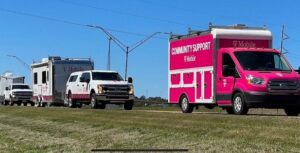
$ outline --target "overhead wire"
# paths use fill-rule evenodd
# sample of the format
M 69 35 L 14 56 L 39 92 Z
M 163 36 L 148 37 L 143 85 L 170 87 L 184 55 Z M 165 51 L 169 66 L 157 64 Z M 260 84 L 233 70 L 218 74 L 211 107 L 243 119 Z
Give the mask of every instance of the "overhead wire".
M 30 13 L 24 12 L 9 9 L 1 8 L 0 6 L 0 12 L 4 12 L 17 15 L 25 16 L 34 18 L 38 18 L 39 19 L 51 21 L 61 23 L 72 25 L 84 27 L 89 27 L 88 25 L 71 21 L 67 20 L 60 19 L 51 17 L 41 16 L 43 15 L 38 15 Z M 120 33 L 124 34 L 137 36 L 142 37 L 149 36 L 146 34 L 130 32 L 116 29 L 109 28 L 105 28 L 106 30 L 118 33 Z M 168 39 L 164 37 L 157 37 L 159 36 L 153 38 L 160 39 Z

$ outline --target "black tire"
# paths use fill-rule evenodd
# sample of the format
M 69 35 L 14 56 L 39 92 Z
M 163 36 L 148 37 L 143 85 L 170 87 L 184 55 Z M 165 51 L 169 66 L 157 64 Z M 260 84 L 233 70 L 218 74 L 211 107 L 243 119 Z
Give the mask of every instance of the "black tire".
M 9 105 L 12 106 L 14 105 L 14 101 L 11 99 L 10 98 Z
M 102 102 L 97 104 L 99 106 L 96 106 L 100 109 L 105 109 L 106 107 L 106 103 Z
M 96 94 L 94 93 L 91 94 L 90 103 L 91 109 L 97 109 L 98 107 L 97 99 L 96 98 Z
M 25 102 L 24 101 L 23 106 L 27 106 L 27 104 L 29 103 Z
M 296 107 L 295 108 L 293 107 L 289 107 L 284 109 L 287 116 L 298 116 L 300 113 L 300 108 Z
M 36 105 L 35 104 L 34 102 L 30 102 L 30 104 L 32 107 Z
M 132 110 L 134 103 L 134 101 L 129 101 L 125 103 L 124 104 L 124 110 Z
M 5 100 L 4 103 L 4 105 L 8 105 L 9 103 L 9 101 Z
M 78 108 L 82 108 L 82 103 L 77 103 L 76 106 Z
M 233 110 L 234 114 L 239 115 L 245 115 L 247 114 L 249 109 L 246 104 L 245 102 L 245 98 L 244 98 L 243 94 L 239 93 L 236 93 L 233 97 L 232 104 L 233 102 L 232 106 L 233 104 Z
M 75 108 L 76 104 L 75 100 L 72 99 L 72 95 L 70 92 L 68 95 L 68 107 L 71 108 Z
M 194 108 L 194 106 L 190 104 L 188 99 L 186 95 L 183 95 L 180 100 L 180 107 L 183 113 L 192 113 Z
M 227 113 L 230 114 L 234 114 L 233 107 L 229 107 L 225 108 Z

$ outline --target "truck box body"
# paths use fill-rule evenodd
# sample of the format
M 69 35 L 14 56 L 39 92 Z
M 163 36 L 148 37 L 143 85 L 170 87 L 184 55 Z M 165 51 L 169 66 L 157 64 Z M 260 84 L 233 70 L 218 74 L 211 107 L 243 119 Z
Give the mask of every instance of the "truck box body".
M 66 83 L 69 76 L 72 72 L 87 70 L 93 70 L 95 64 L 89 59 L 73 59 L 67 58 L 63 59 L 59 57 L 51 57 L 41 60 L 43 61 L 39 63 L 35 63 L 31 65 L 32 69 L 33 91 L 34 93 L 33 98 L 35 102 L 50 103 L 56 103 L 63 104 L 65 97 Z
M 180 98 L 183 94 L 187 95 L 190 103 L 203 104 L 216 104 L 216 95 L 217 91 L 216 76 L 217 56 L 219 48 L 272 48 L 272 36 L 270 31 L 262 28 L 250 28 L 244 29 L 225 27 L 212 27 L 207 31 L 192 32 L 187 35 L 181 36 L 175 36 L 170 39 L 169 46 L 169 103 L 176 104 L 180 102 Z

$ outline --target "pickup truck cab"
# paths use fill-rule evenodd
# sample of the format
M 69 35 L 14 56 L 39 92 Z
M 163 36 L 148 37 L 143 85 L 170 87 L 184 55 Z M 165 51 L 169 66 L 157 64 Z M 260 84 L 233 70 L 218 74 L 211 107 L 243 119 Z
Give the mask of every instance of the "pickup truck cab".
M 29 105 L 34 106 L 34 102 L 33 104 L 32 99 L 33 92 L 29 85 L 25 84 L 21 84 L 15 83 L 17 84 L 11 84 L 10 86 L 6 87 L 4 92 L 5 100 L 5 104 L 8 104 L 12 106 L 12 105 L 16 104 L 20 106 L 22 103 L 26 106 L 27 104 L 31 104 Z
M 65 104 L 69 107 L 76 107 L 76 106 L 80 107 L 84 104 L 90 104 L 91 108 L 96 109 L 96 108 L 105 109 L 106 104 L 124 104 L 124 110 L 131 110 L 133 106 L 134 102 L 134 88 L 132 82 L 132 78 L 129 78 L 127 82 L 120 76 L 118 72 L 113 71 L 93 70 L 88 71 L 81 71 L 72 73 L 69 78 L 66 87 Z

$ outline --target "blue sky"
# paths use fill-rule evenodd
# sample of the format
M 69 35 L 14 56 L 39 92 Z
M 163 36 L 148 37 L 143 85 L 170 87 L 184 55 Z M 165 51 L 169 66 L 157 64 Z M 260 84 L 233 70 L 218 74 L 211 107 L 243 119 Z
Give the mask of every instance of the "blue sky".
M 230 0 L 225 1 L 219 0 L 204 1 L 200 0 L 80 0 L 0 0 L 0 73 L 10 71 L 18 75 L 25 75 L 29 84 L 31 81 L 31 74 L 22 64 L 13 59 L 6 56 L 7 54 L 16 55 L 29 64 L 51 55 L 66 57 L 91 57 L 95 62 L 96 69 L 106 69 L 107 58 L 108 42 L 104 33 L 96 29 L 90 28 L 27 16 L 4 12 L 3 9 L 47 17 L 70 21 L 75 23 L 97 25 L 110 29 L 115 29 L 111 33 L 130 46 L 155 32 L 172 32 L 178 34 L 185 34 L 188 28 L 203 30 L 207 28 L 209 22 L 219 25 L 230 25 L 241 23 L 253 26 L 259 26 L 266 25 L 273 33 L 274 38 L 273 45 L 274 48 L 280 48 L 281 26 L 285 25 L 287 34 L 290 38 L 284 42 L 285 48 L 289 51 L 286 55 L 289 61 L 294 68 L 300 67 L 300 54 L 298 50 L 300 43 L 300 33 L 299 12 L 300 1 L 293 1 L 289 0 L 281 1 L 264 1 L 254 0 L 250 1 Z M 167 61 L 168 39 L 168 35 L 157 35 L 157 37 L 151 39 L 141 46 L 129 54 L 129 66 L 128 75 L 133 77 L 137 96 L 158 96 L 167 97 L 167 81 L 168 65 Z M 114 44 L 112 45 L 112 69 L 119 71 L 124 77 L 125 57 L 125 53 Z

